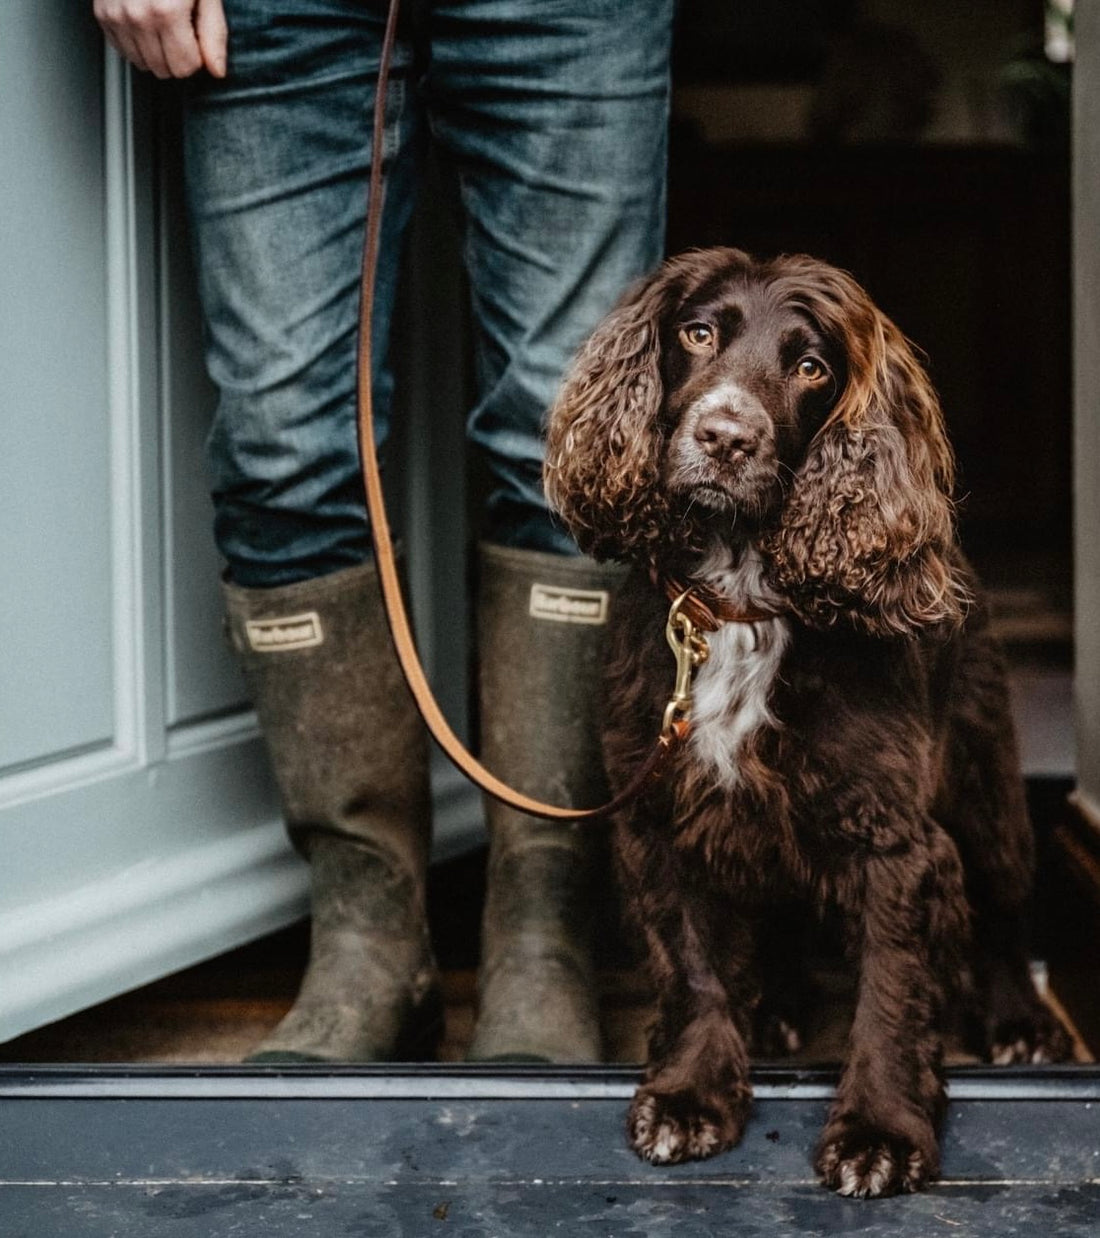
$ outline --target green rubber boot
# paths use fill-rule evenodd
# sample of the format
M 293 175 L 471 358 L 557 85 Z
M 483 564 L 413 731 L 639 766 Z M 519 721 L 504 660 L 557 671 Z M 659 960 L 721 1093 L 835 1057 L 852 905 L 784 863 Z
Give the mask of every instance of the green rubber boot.
M 479 639 L 482 760 L 495 773 L 520 791 L 552 803 L 591 806 L 607 798 L 599 747 L 597 711 L 608 603 L 624 569 L 573 558 L 484 544 L 481 556 Z M 594 916 L 593 880 L 607 853 L 601 825 L 570 825 L 527 816 L 486 799 L 490 846 L 479 977 L 480 1012 L 469 1052 L 470 1060 L 577 1062 L 601 1060 L 601 1041 L 591 939 Z
M 425 878 L 430 836 L 430 807 L 426 737 L 391 646 L 373 565 L 364 565 L 285 587 L 258 590 L 224 585 L 229 633 L 247 681 L 271 758 L 291 841 L 310 863 L 312 925 L 309 963 L 297 1001 L 249 1062 L 412 1060 L 432 1056 L 442 1027 L 442 1004 L 426 921 Z

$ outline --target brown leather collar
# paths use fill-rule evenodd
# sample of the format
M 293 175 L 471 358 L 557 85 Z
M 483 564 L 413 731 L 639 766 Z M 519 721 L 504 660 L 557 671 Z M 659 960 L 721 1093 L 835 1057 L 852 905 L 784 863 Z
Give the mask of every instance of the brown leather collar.
M 697 628 L 705 632 L 715 632 L 725 623 L 736 622 L 753 624 L 778 617 L 779 611 L 735 604 L 702 582 L 658 574 L 653 572 L 654 583 L 660 585 L 670 601 L 674 601 L 682 595 L 687 594 L 680 608 Z

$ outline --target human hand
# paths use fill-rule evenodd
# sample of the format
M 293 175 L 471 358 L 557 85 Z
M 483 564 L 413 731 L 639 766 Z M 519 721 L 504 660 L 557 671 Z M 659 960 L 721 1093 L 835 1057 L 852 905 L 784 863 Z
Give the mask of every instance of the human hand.
M 158 78 L 185 78 L 204 68 L 215 77 L 224 77 L 226 70 L 227 29 L 222 0 L 94 0 L 94 13 L 108 40 L 123 57 L 140 69 L 152 71 Z

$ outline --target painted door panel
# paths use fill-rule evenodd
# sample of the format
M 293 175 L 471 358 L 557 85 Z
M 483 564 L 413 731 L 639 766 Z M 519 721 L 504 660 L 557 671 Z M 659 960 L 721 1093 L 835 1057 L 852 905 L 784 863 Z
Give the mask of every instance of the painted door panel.
M 0 120 L 0 475 L 0 1039 L 13 1036 L 284 925 L 305 912 L 308 871 L 286 843 L 271 775 L 242 683 L 221 637 L 220 564 L 212 544 L 202 449 L 214 397 L 202 370 L 200 331 L 180 202 L 178 126 L 172 96 L 105 53 L 89 0 L 5 0 L 0 55 L 5 101 Z M 464 391 L 454 383 L 458 325 L 432 342 L 433 365 L 448 367 L 444 384 L 410 385 L 395 507 L 404 518 L 422 644 L 449 713 L 460 723 L 465 707 L 464 528 L 462 479 L 450 463 L 462 453 Z M 454 853 L 479 837 L 480 798 L 446 766 L 435 770 L 437 853 Z M 458 302 L 455 286 L 426 292 L 451 307 Z M 413 263 L 414 282 L 431 265 Z M 432 313 L 434 332 L 447 314 Z

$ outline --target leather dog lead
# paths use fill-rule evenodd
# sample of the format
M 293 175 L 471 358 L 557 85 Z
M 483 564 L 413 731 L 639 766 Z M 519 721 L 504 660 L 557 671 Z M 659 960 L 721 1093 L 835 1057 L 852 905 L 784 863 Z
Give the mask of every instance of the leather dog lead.
M 510 807 L 533 816 L 569 821 L 593 819 L 609 814 L 638 795 L 659 773 L 674 748 L 687 736 L 691 674 L 705 657 L 705 639 L 686 615 L 674 622 L 670 613 L 669 639 L 677 658 L 676 692 L 668 704 L 661 732 L 629 785 L 609 802 L 595 808 L 577 809 L 545 804 L 510 787 L 481 764 L 463 746 L 437 704 L 421 665 L 400 586 L 375 447 L 372 396 L 371 326 L 384 194 L 383 161 L 386 92 L 399 12 L 399 0 L 390 0 L 376 86 L 365 239 L 363 250 L 357 357 L 357 423 L 361 463 L 370 526 L 384 606 L 399 661 L 412 695 L 432 737 L 464 775 L 485 792 Z

